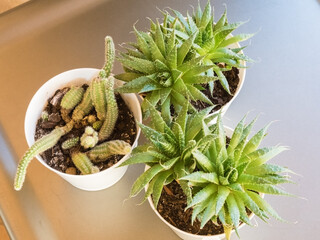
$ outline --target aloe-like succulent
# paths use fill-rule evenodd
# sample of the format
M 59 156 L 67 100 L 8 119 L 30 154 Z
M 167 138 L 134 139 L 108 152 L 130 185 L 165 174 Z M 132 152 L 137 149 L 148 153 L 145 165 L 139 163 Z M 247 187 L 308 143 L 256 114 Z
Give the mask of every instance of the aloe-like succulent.
M 182 177 L 194 171 L 196 167 L 196 161 L 192 157 L 192 152 L 198 149 L 199 151 L 205 148 L 213 140 L 214 136 L 209 134 L 204 137 L 203 129 L 206 129 L 206 121 L 211 120 L 206 118 L 212 107 L 207 108 L 201 111 L 191 114 L 187 114 L 188 106 L 188 101 L 183 107 L 179 114 L 169 126 L 152 104 L 145 100 L 149 106 L 151 121 L 153 128 L 140 124 L 139 125 L 143 133 L 150 143 L 136 148 L 129 159 L 122 164 L 122 166 L 131 164 L 144 163 L 151 167 L 141 175 L 134 183 L 131 190 L 131 196 L 135 196 L 149 183 L 148 189 L 145 194 L 145 200 L 152 194 L 154 205 L 157 206 L 164 185 L 168 184 L 174 180 Z M 181 180 L 179 183 L 190 200 L 191 194 L 190 189 L 187 184 L 187 181 Z
M 80 140 L 81 144 L 85 149 L 92 148 L 100 141 L 106 140 L 112 133 L 118 117 L 118 108 L 113 89 L 114 84 L 114 80 L 113 76 L 109 76 L 113 66 L 114 58 L 114 45 L 111 37 L 107 36 L 105 39 L 105 47 L 106 61 L 98 76 L 92 80 L 90 84 L 86 90 L 81 86 L 72 87 L 66 92 L 61 101 L 61 115 L 66 124 L 65 126 L 55 128 L 52 132 L 44 136 L 35 142 L 25 154 L 19 163 L 15 179 L 14 186 L 15 190 L 21 190 L 25 177 L 27 167 L 32 159 L 37 155 L 51 148 L 58 143 L 61 137 L 71 131 L 73 127 L 77 128 L 86 126 L 85 131 Z M 70 149 L 71 153 L 71 158 L 75 166 L 80 170 L 82 174 L 88 174 L 100 171 L 91 161 L 88 155 L 91 156 L 94 151 L 82 152 L 79 151 L 79 137 L 73 137 L 64 141 L 61 145 L 62 149 Z M 126 154 L 130 152 L 131 148 L 130 144 L 121 142 L 116 144 L 111 140 L 109 149 L 99 149 L 105 156 L 107 151 L 108 156 L 116 154 Z M 45 110 L 41 115 L 42 121 L 48 121 L 48 114 Z M 94 115 L 88 115 L 94 106 L 97 113 L 98 121 Z M 92 158 L 101 161 L 101 157 L 96 155 Z M 75 174 L 75 170 L 71 167 L 68 172 Z M 97 148 L 104 146 L 102 142 Z M 95 129 L 99 130 L 99 136 Z M 90 124 L 93 126 L 88 126 Z
M 175 26 L 178 22 L 178 17 L 171 24 L 166 17 L 162 27 L 159 22 L 154 23 L 151 19 L 151 28 L 148 32 L 138 31 L 134 26 L 134 30 L 136 37 L 136 43 L 128 43 L 132 47 L 126 48 L 127 52 L 120 55 L 119 60 L 122 64 L 126 72 L 115 76 L 115 77 L 128 83 L 117 89 L 118 92 L 125 93 L 144 93 L 146 99 L 155 107 L 158 103 L 161 107 L 161 114 L 167 122 L 170 118 L 170 106 L 173 105 L 177 114 L 185 102 L 191 100 L 200 100 L 209 104 L 213 105 L 209 98 L 198 89 L 201 89 L 200 84 L 211 82 L 219 78 L 215 76 L 207 76 L 203 74 L 214 66 L 203 64 L 204 56 L 200 56 L 193 51 L 194 42 L 199 32 L 196 31 L 186 39 L 178 38 L 175 32 Z M 142 102 L 142 108 L 144 112 L 148 112 L 148 107 L 146 102 Z M 169 26 L 173 29 L 171 33 L 164 26 Z M 188 106 L 193 109 L 192 105 Z
M 291 195 L 276 185 L 291 182 L 288 175 L 291 171 L 286 168 L 267 163 L 272 158 L 288 148 L 281 146 L 258 148 L 267 131 L 268 125 L 259 131 L 251 138 L 248 137 L 255 120 L 246 126 L 244 117 L 236 127 L 228 145 L 227 140 L 220 116 L 219 115 L 216 126 L 210 127 L 208 134 L 215 134 L 215 140 L 210 143 L 205 149 L 192 151 L 192 155 L 196 162 L 198 170 L 179 179 L 187 182 L 192 189 L 192 199 L 186 208 L 193 208 L 192 221 L 198 218 L 202 227 L 210 220 L 217 224 L 219 220 L 223 225 L 227 240 L 229 240 L 232 228 L 237 229 L 241 221 L 250 225 L 250 223 L 246 209 L 248 209 L 266 222 L 270 215 L 279 220 L 283 220 L 270 205 L 262 198 L 260 194 Z
M 244 68 L 246 61 L 253 61 L 249 57 L 245 56 L 241 51 L 244 47 L 241 48 L 230 46 L 239 42 L 247 40 L 255 34 L 244 34 L 242 33 L 231 37 L 230 34 L 245 22 L 229 23 L 227 19 L 227 12 L 226 10 L 217 22 L 214 21 L 214 13 L 209 0 L 204 9 L 202 10 L 199 3 L 197 8 L 193 12 L 191 17 L 188 12 L 185 16 L 177 10 L 172 10 L 173 16 L 167 12 L 163 12 L 165 19 L 167 19 L 164 25 L 168 31 L 174 31 L 178 38 L 185 40 L 188 39 L 196 33 L 198 33 L 194 41 L 193 48 L 199 56 L 204 56 L 203 61 L 204 65 L 213 66 L 206 72 L 206 76 L 218 76 L 220 83 L 230 95 L 229 85 L 226 78 L 223 73 L 224 70 L 229 70 L 231 67 Z M 179 24 L 174 25 L 176 29 L 172 29 L 172 23 L 176 22 L 177 17 Z M 222 62 L 225 66 L 222 68 L 217 65 Z M 212 92 L 213 88 L 213 82 L 209 83 Z

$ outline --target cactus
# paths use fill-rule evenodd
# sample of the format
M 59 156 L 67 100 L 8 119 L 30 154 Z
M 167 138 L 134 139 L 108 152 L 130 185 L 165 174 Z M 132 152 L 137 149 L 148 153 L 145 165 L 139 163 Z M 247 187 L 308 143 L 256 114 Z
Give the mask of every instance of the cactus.
M 130 144 L 124 141 L 120 140 L 112 140 L 114 141 L 109 141 L 96 146 L 91 150 L 87 153 L 88 157 L 94 162 L 99 162 L 103 161 L 110 156 L 115 154 L 124 155 L 130 153 L 131 149 L 131 148 Z
M 99 172 L 99 169 L 95 166 L 92 163 L 85 153 L 78 152 L 74 152 L 71 154 L 71 158 L 76 167 L 80 170 L 82 174 L 90 174 L 94 173 Z
M 76 175 L 76 168 L 72 167 L 70 167 L 66 169 L 65 173 L 67 174 Z
M 75 138 L 71 138 L 64 141 L 61 146 L 62 148 L 62 149 L 66 150 L 76 146 L 77 145 L 79 141 L 79 137 L 73 137 Z
M 95 130 L 99 130 L 101 127 L 103 123 L 103 122 L 99 120 L 99 121 L 94 122 L 92 125 L 92 126 Z
M 81 103 L 77 106 L 73 112 L 72 117 L 72 119 L 76 121 L 80 121 L 85 115 L 89 114 L 93 106 L 90 94 L 90 88 L 89 86 L 83 96 Z
M 115 49 L 113 41 L 111 37 L 110 36 L 106 36 L 105 41 L 105 64 L 103 68 L 104 72 L 100 72 L 102 73 L 104 78 L 108 77 L 110 74 L 112 70 L 115 56 Z
M 113 88 L 114 84 L 114 80 L 113 76 L 110 76 L 110 77 L 106 79 L 105 89 L 107 102 L 107 112 L 106 117 L 99 132 L 99 140 L 101 141 L 107 139 L 112 133 L 116 122 L 118 117 L 118 108 L 114 93 L 114 89 Z
M 97 144 L 98 140 L 98 134 L 92 127 L 88 126 L 87 126 L 84 133 L 81 137 L 81 144 L 85 149 L 94 147 Z
M 60 103 L 61 109 L 61 115 L 63 119 L 65 122 L 69 122 L 71 119 L 68 114 L 70 113 L 75 106 L 77 106 L 82 99 L 83 98 L 84 90 L 82 87 L 71 87 L 71 88 L 64 96 L 61 101 L 61 105 Z
M 22 159 L 19 163 L 17 170 L 14 183 L 14 189 L 18 191 L 22 188 L 25 178 L 27 167 L 31 161 L 36 155 L 41 153 L 52 147 L 58 142 L 61 137 L 70 131 L 73 127 L 73 121 L 70 121 L 66 126 L 62 127 L 58 127 L 55 129 L 50 133 L 44 136 L 40 139 L 36 141 L 24 155 Z
M 106 101 L 105 84 L 105 80 L 100 77 L 97 77 L 92 80 L 90 88 L 91 88 L 91 98 L 99 119 L 100 120 L 104 120 L 106 115 L 106 105 L 107 105 Z

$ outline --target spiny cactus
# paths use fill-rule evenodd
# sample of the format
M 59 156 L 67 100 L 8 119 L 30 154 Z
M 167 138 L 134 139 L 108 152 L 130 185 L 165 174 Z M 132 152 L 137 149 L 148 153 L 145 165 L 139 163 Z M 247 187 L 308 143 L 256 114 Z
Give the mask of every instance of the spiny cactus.
M 98 140 L 98 134 L 92 127 L 88 126 L 87 126 L 84 133 L 81 137 L 81 144 L 85 149 L 94 147 L 97 144 Z
M 100 129 L 99 134 L 99 140 L 102 141 L 108 138 L 112 133 L 116 122 L 118 118 L 118 108 L 114 93 L 114 89 L 113 88 L 114 84 L 114 80 L 113 76 L 111 76 L 105 80 L 105 90 L 107 102 L 107 110 L 106 117 Z
M 92 80 L 90 88 L 91 90 L 91 98 L 94 106 L 97 113 L 97 115 L 100 120 L 104 120 L 106 115 L 106 109 L 107 105 L 106 101 L 105 84 L 105 80 L 98 76 Z
M 64 141 L 61 145 L 62 149 L 66 150 L 71 148 L 77 146 L 79 142 L 79 137 L 73 137 L 75 138 L 71 138 Z
M 35 142 L 25 154 L 19 163 L 14 183 L 14 186 L 15 190 L 19 191 L 22 187 L 24 180 L 25 180 L 26 172 L 27 167 L 32 159 L 37 155 L 43 152 L 52 147 L 58 142 L 60 138 L 71 130 L 73 126 L 73 122 L 71 120 L 66 126 L 62 127 L 58 127 L 51 132 Z
M 82 87 L 76 87 L 72 86 L 70 90 L 65 94 L 61 101 L 61 105 L 60 103 L 61 109 L 61 116 L 65 122 L 69 122 L 71 119 L 68 114 L 73 110 L 73 108 L 77 106 L 82 99 L 83 98 L 84 90 Z
M 101 127 L 103 123 L 103 122 L 99 120 L 95 122 L 92 124 L 92 126 L 93 128 L 98 131 Z
M 75 166 L 80 170 L 82 174 L 90 174 L 94 173 L 99 172 L 99 168 L 93 165 L 92 163 L 85 153 L 79 152 L 74 152 L 71 154 L 71 158 Z
M 93 107 L 93 106 L 90 94 L 91 91 L 89 86 L 83 96 L 81 103 L 75 108 L 72 115 L 72 119 L 76 121 L 79 121 L 83 119 L 83 117 L 90 113 L 90 112 Z
M 105 64 L 103 68 L 104 72 L 104 76 L 105 78 L 109 76 L 112 70 L 115 56 L 115 49 L 113 41 L 111 37 L 109 36 L 108 35 L 105 39 Z
M 131 146 L 127 142 L 120 140 L 113 140 L 98 145 L 89 151 L 87 154 L 89 157 L 93 162 L 97 162 L 104 161 L 104 160 L 112 155 L 118 154 L 121 155 L 125 155 L 131 152 Z

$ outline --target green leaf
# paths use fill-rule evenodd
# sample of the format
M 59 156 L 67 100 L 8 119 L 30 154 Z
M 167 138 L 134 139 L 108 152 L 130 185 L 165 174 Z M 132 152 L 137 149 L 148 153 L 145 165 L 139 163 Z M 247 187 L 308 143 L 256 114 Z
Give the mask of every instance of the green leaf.
M 226 200 L 229 195 L 230 191 L 227 187 L 222 186 L 218 186 L 218 190 L 216 207 L 215 212 L 218 213 L 221 209 L 225 203 Z
M 227 39 L 226 39 L 219 44 L 219 47 L 226 47 L 232 44 L 247 40 L 255 35 L 256 34 L 238 34 L 240 35 L 236 35 Z
M 230 91 L 228 82 L 226 78 L 219 67 L 218 66 L 214 66 L 212 67 L 214 71 L 217 75 L 219 79 L 220 84 L 222 85 L 225 91 L 227 91 L 227 93 L 231 95 L 231 92 Z
M 144 36 L 147 41 L 149 45 L 149 46 L 153 61 L 157 60 L 157 59 L 161 61 L 161 62 L 165 62 L 165 59 L 162 53 L 154 40 L 151 36 L 150 34 L 146 33 Z
M 121 80 L 127 82 L 131 81 L 144 75 L 141 74 L 132 72 L 126 72 L 128 73 L 124 73 L 116 75 L 115 76 L 116 79 Z
M 156 164 L 140 175 L 133 185 L 131 190 L 130 197 L 136 196 L 145 186 L 145 185 L 153 179 L 159 172 L 163 171 L 163 167 L 161 165 L 157 164 Z
M 173 9 L 171 9 L 175 14 L 176 16 L 185 28 L 188 33 L 189 33 L 191 32 L 188 24 L 185 18 L 180 12 Z
M 178 49 L 177 52 L 177 64 L 178 66 L 182 64 L 187 54 L 190 50 L 198 33 L 198 31 L 196 31 L 185 41 L 182 44 Z
M 212 201 L 210 200 L 212 199 L 208 198 L 203 202 L 202 202 L 199 204 L 193 207 L 192 216 L 192 222 L 193 224 L 199 214 L 202 212 L 203 212 L 203 210 L 207 208 L 209 203 Z
M 246 171 L 246 173 L 259 176 L 260 175 L 270 174 L 281 173 L 295 173 L 293 172 L 287 168 L 275 165 L 269 164 L 264 164 L 259 166 L 253 167 L 249 167 Z
M 236 200 L 238 208 L 240 215 L 240 220 L 245 223 L 251 226 L 250 220 L 247 214 L 245 206 L 243 202 L 240 197 L 239 197 L 235 194 L 233 194 L 235 200 Z
M 226 20 L 227 10 L 225 7 L 225 10 L 223 14 L 216 24 L 215 25 L 213 31 L 215 32 L 225 25 L 227 18 Z
M 122 93 L 129 93 L 136 92 L 134 93 L 140 92 L 143 87 L 147 84 L 151 82 L 150 78 L 147 76 L 141 76 L 125 84 L 121 87 L 118 87 L 116 90 L 117 92 Z
M 146 104 L 146 105 L 150 112 L 152 123 L 154 127 L 155 130 L 162 133 L 164 132 L 164 127 L 166 124 L 161 115 L 151 103 L 146 99 L 144 100 Z
M 202 229 L 205 225 L 213 216 L 217 214 L 216 209 L 217 200 L 217 196 L 212 196 L 212 198 L 210 202 L 208 204 L 204 212 L 202 217 L 201 222 L 200 228 Z
M 193 19 L 189 14 L 188 12 L 187 15 L 187 20 L 190 27 L 190 30 L 193 34 L 193 32 L 197 31 L 197 27 Z
M 155 207 L 157 207 L 162 191 L 167 178 L 172 174 L 172 170 L 170 170 L 163 172 L 158 174 L 158 175 L 153 187 L 153 192 L 152 196 L 153 202 Z
M 239 226 L 240 216 L 240 212 L 236 201 L 233 195 L 231 194 L 229 194 L 227 200 L 226 198 L 227 207 L 228 205 L 228 210 L 233 226 L 235 226 L 237 228 Z
M 174 158 L 173 158 L 165 162 L 160 162 L 160 165 L 166 170 L 170 169 L 180 158 L 181 157 L 176 157 Z
M 240 26 L 246 22 L 236 22 L 238 23 L 227 24 L 220 28 L 215 31 L 214 32 L 214 36 L 216 44 L 216 46 L 219 46 L 221 42 L 225 41 L 224 40 L 229 34 Z
M 246 192 L 236 192 L 235 195 L 241 199 L 245 206 L 249 209 L 256 215 L 262 219 L 263 221 L 267 221 L 265 219 L 265 217 L 262 212 L 261 212 L 259 207 L 250 197 Z
M 202 76 L 203 75 L 199 76 L 195 76 L 192 78 L 187 78 L 185 81 L 186 84 L 203 84 L 211 82 L 213 82 L 219 79 L 218 77 Z
M 171 124 L 171 113 L 170 108 L 171 104 L 170 97 L 166 98 L 165 102 L 162 103 L 161 108 L 161 116 L 168 126 L 169 125 Z
M 201 56 L 199 57 L 193 58 L 190 60 L 186 62 L 185 62 L 178 66 L 178 70 L 182 71 L 180 72 L 185 72 L 194 66 L 196 66 L 200 64 L 201 64 L 201 63 L 205 57 L 206 56 Z M 210 65 L 209 63 L 208 65 Z
M 260 208 L 261 209 L 268 214 L 276 219 L 281 221 L 284 222 L 288 222 L 286 221 L 278 215 L 278 213 L 258 194 L 253 192 L 247 191 L 247 193 L 251 198 Z
M 195 87 L 191 85 L 187 84 L 189 85 L 186 85 L 188 91 L 191 96 L 192 100 L 196 101 L 199 100 L 206 103 L 210 105 L 214 105 L 213 104 L 208 97 Z
M 208 1 L 207 5 L 206 5 L 201 18 L 200 27 L 198 28 L 202 28 L 205 29 L 209 22 L 210 22 L 211 16 L 211 8 L 210 1 Z
M 200 203 L 204 202 L 207 198 L 212 197 L 212 194 L 216 192 L 217 192 L 218 188 L 217 185 L 213 184 L 208 184 L 208 185 L 197 193 L 193 198 L 191 203 L 189 205 L 188 203 L 187 209 L 191 207 Z
M 166 60 L 167 58 L 167 64 L 170 68 L 171 69 L 177 69 L 177 48 L 175 45 L 168 54 Z
M 193 158 L 195 158 L 197 162 L 204 171 L 209 172 L 213 172 L 215 170 L 215 166 L 214 165 L 204 154 L 197 150 L 192 151 Z
M 213 65 L 196 65 L 186 72 L 185 73 L 183 76 L 183 79 L 186 79 L 186 83 L 188 79 L 190 81 L 192 82 L 192 80 L 195 76 L 205 72 L 213 67 Z
M 183 180 L 187 180 L 192 183 L 194 182 L 197 183 L 208 183 L 206 182 L 214 183 L 218 185 L 219 183 L 218 177 L 216 173 L 214 172 L 207 173 L 202 171 L 198 171 L 190 174 L 179 179 Z
M 166 50 L 165 46 L 165 42 L 163 34 L 161 30 L 161 28 L 159 23 L 157 20 L 155 35 L 154 34 L 155 38 L 155 42 L 161 52 L 163 56 L 165 56 Z
M 130 56 L 130 59 L 124 58 L 117 59 L 122 63 L 122 64 L 124 67 L 141 72 L 141 73 L 150 74 L 151 74 L 157 71 L 156 70 L 154 63 L 148 60 L 134 57 Z
M 134 155 L 133 155 L 119 166 L 120 167 L 128 165 L 136 164 L 141 163 L 157 163 L 158 161 L 155 157 L 151 155 L 147 152 L 143 152 L 145 153 L 138 153 Z
M 274 186 L 271 184 L 261 184 L 249 183 L 245 183 L 244 185 L 246 189 L 256 191 L 260 193 L 264 193 L 269 194 L 278 195 L 295 196 L 287 192 Z
M 244 122 L 246 118 L 246 116 L 244 116 L 240 122 L 237 125 L 230 140 L 227 150 L 229 156 L 232 155 L 236 147 L 239 143 L 241 138 L 244 127 Z
M 244 149 L 243 150 L 242 154 L 248 154 L 256 150 L 260 144 L 263 138 L 265 137 L 266 133 L 267 130 L 271 123 L 270 123 L 262 129 L 253 136 L 247 143 Z
M 141 34 L 135 27 L 134 25 L 133 27 L 137 40 L 137 44 L 138 44 L 137 48 L 149 59 L 151 58 L 151 54 L 150 49 L 147 43 L 144 38 Z
M 139 127 L 140 127 L 142 132 L 145 136 L 145 137 L 151 141 L 153 140 L 151 139 L 157 139 L 158 141 L 167 142 L 163 135 L 159 132 L 147 126 L 140 123 L 138 123 Z

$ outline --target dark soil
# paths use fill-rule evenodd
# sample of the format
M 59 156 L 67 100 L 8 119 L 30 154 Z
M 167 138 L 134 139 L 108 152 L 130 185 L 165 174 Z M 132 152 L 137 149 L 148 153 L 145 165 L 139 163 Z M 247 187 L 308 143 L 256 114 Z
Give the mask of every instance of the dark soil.
M 233 95 L 230 95 L 226 92 L 222 86 L 219 81 L 215 81 L 214 85 L 213 94 L 210 92 L 208 84 L 204 84 L 201 86 L 205 88 L 205 89 L 201 91 L 211 100 L 214 105 L 216 105 L 213 111 L 217 111 L 218 110 L 232 99 L 235 93 L 239 83 L 240 79 L 238 75 L 240 70 L 234 67 L 231 70 L 223 72 L 227 80 L 229 85 L 230 91 Z M 192 105 L 198 110 L 202 110 L 203 109 L 210 106 L 210 105 L 204 102 L 200 101 L 191 101 Z
M 172 192 L 172 195 L 168 194 L 164 189 L 162 192 L 157 209 L 161 216 L 174 226 L 182 230 L 193 234 L 204 235 L 213 235 L 220 234 L 224 232 L 222 225 L 218 226 L 214 224 L 210 221 L 200 230 L 200 223 L 197 219 L 193 224 L 191 224 L 192 210 L 191 208 L 186 211 L 185 210 L 187 203 L 186 197 L 183 192 L 180 186 L 177 182 L 173 181 L 173 182 L 165 186 Z
M 81 137 L 84 131 L 85 127 L 80 124 L 80 126 L 74 127 L 69 133 L 62 137 L 54 147 L 40 154 L 46 163 L 51 167 L 64 173 L 68 167 L 75 167 L 70 156 L 72 149 L 68 150 L 63 150 L 60 145 L 67 139 L 75 137 Z M 122 140 L 127 142 L 132 145 L 136 136 L 136 126 L 133 114 L 129 109 L 119 94 L 117 94 L 116 98 L 119 110 L 118 120 L 117 121 L 112 135 L 105 141 L 116 140 Z M 60 114 L 60 103 L 62 98 L 69 88 L 65 89 L 57 90 L 57 91 L 52 98 L 48 99 L 48 104 L 44 110 L 48 112 L 48 121 L 44 121 L 40 118 L 37 123 L 35 137 L 36 140 L 49 133 L 57 126 L 64 126 L 65 123 Z M 100 171 L 109 168 L 120 160 L 124 156 L 120 155 L 113 155 L 104 161 L 94 165 L 99 167 Z M 92 110 L 89 115 L 96 115 L 95 110 Z M 85 151 L 81 146 L 80 150 L 84 151 Z M 81 172 L 77 170 L 77 175 Z M 85 85 L 81 87 L 88 87 Z M 99 144 L 103 142 L 98 142 Z M 70 114 L 71 117 L 72 112 Z

